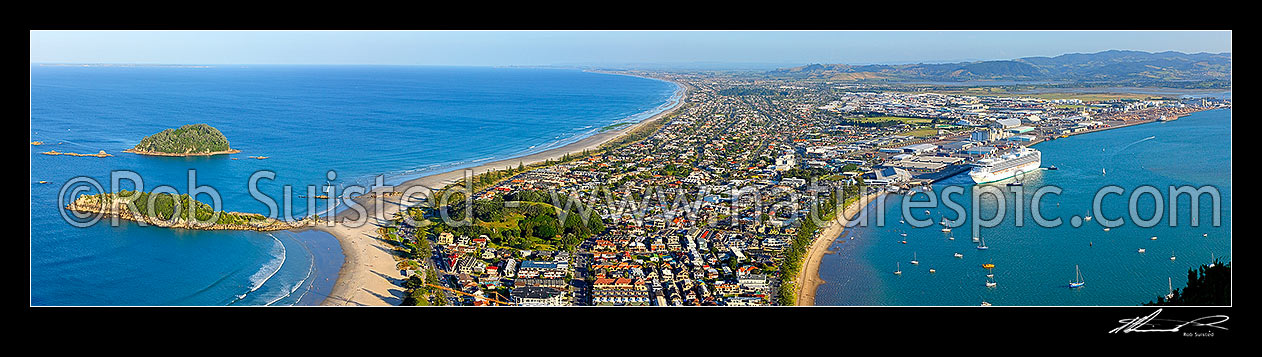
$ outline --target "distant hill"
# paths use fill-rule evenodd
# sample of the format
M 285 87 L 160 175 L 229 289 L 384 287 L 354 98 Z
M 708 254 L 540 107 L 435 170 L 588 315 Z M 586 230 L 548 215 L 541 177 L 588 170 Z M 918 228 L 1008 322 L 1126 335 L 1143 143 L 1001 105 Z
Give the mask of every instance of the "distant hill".
M 1053 57 L 1030 57 L 1006 60 L 929 64 L 875 65 L 814 64 L 765 72 L 768 76 L 843 81 L 850 80 L 915 81 L 961 81 L 984 80 L 1074 82 L 1131 84 L 1170 83 L 1180 82 L 1205 83 L 1212 86 L 1231 85 L 1231 53 L 1203 53 L 1187 54 L 1173 51 L 1154 53 L 1138 51 L 1112 50 L 1089 54 L 1066 54 Z
M 177 129 L 167 129 L 144 138 L 133 149 L 125 150 L 126 152 L 149 155 L 174 156 L 191 156 L 225 154 L 240 152 L 230 148 L 227 138 L 217 129 L 205 124 L 192 124 L 183 126 Z

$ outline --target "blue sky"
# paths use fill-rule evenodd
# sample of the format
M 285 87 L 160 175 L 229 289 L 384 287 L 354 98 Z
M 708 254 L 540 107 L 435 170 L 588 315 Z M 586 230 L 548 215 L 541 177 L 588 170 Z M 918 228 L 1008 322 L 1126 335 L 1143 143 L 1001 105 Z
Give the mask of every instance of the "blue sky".
M 356 64 L 492 66 L 515 65 L 585 65 L 643 63 L 754 63 L 779 64 L 836 63 L 860 64 L 970 61 L 1095 52 L 1113 49 L 1149 51 L 1212 52 L 1231 52 L 1231 31 L 30 31 L 30 62 L 36 63 L 251 64 Z

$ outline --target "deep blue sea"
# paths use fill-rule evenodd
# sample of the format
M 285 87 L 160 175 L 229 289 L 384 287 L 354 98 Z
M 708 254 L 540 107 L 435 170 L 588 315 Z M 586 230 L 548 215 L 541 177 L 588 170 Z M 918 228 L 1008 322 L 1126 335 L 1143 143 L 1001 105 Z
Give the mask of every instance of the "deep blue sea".
M 68 194 L 59 201 L 61 186 L 78 176 L 93 178 L 109 192 L 111 171 L 127 169 L 142 176 L 145 191 L 165 184 L 187 194 L 189 170 L 196 170 L 197 186 L 212 186 L 221 194 L 225 210 L 268 214 L 268 206 L 250 196 L 247 184 L 252 173 L 268 169 L 276 178 L 260 180 L 259 190 L 279 201 L 285 185 L 293 185 L 293 195 L 306 195 L 307 185 L 368 185 L 381 173 L 389 185 L 433 173 L 548 149 L 581 139 L 610 124 L 640 120 L 661 111 L 678 99 L 678 86 L 667 82 L 636 77 L 553 69 L 384 66 L 214 66 L 210 68 L 160 67 L 81 67 L 32 65 L 30 140 L 45 143 L 30 149 L 31 201 L 31 305 L 307 305 L 320 303 L 335 281 L 343 259 L 338 243 L 328 234 L 315 231 L 272 233 L 186 230 L 145 227 L 126 222 L 112 227 L 107 220 L 86 228 L 74 227 L 61 218 Z M 221 130 L 239 154 L 191 158 L 152 157 L 121 153 L 143 138 L 167 128 L 203 122 Z M 83 153 L 105 151 L 115 156 L 104 158 L 41 155 L 48 150 Z M 306 201 L 295 197 L 294 218 L 306 214 Z M 120 188 L 135 189 L 139 186 L 123 180 Z M 326 176 L 331 169 L 337 175 L 331 182 Z M 208 194 L 197 198 L 209 203 Z
M 997 306 L 1135 306 L 1167 294 L 1171 279 L 1176 290 L 1186 285 L 1187 271 L 1217 258 L 1225 263 L 1232 259 L 1231 240 L 1231 109 L 1220 109 L 1193 114 L 1170 122 L 1145 124 L 1053 140 L 1033 146 L 1042 152 L 1042 165 L 1059 168 L 1035 172 L 1022 179 L 1024 226 L 1016 226 L 1016 194 L 1006 185 L 1010 180 L 988 185 L 1005 191 L 1005 220 L 997 226 L 976 231 L 989 249 L 979 251 L 973 241 L 971 195 L 976 188 L 965 174 L 935 183 L 933 192 L 940 200 L 937 208 L 907 210 L 918 220 L 932 219 L 933 225 L 916 229 L 902 215 L 904 195 L 885 195 L 884 228 L 875 227 L 875 217 L 869 216 L 869 226 L 848 228 L 831 247 L 837 253 L 824 256 L 819 274 L 826 282 L 817 288 L 816 305 L 909 306 L 978 306 L 984 301 Z M 1208 195 L 1200 196 L 1198 228 L 1191 225 L 1192 210 L 1187 194 L 1177 200 L 1177 226 L 1170 227 L 1170 186 L 1212 187 L 1220 193 L 1220 226 L 1212 226 L 1214 208 Z M 1161 191 L 1162 219 L 1150 228 L 1141 227 L 1129 217 L 1131 195 L 1146 184 Z M 964 194 L 950 197 L 967 211 L 963 225 L 945 234 L 937 222 L 957 219 L 956 211 L 941 203 L 942 192 L 950 186 L 963 186 Z M 1044 186 L 1061 188 L 1060 194 L 1045 194 L 1039 204 L 1042 217 L 1062 220 L 1059 227 L 1042 227 L 1033 220 L 1031 206 L 1033 193 Z M 1140 220 L 1150 220 L 1156 210 L 1152 194 L 1139 195 L 1135 207 Z M 984 221 L 998 212 L 998 200 L 984 195 L 976 211 Z M 1090 208 L 1098 190 L 1112 184 L 1124 189 L 1123 195 L 1103 195 L 1099 213 Z M 1105 231 L 1100 218 L 1125 220 L 1122 226 Z M 1086 285 L 1075 290 L 1067 287 L 1076 277 L 1076 265 Z M 1076 229 L 1071 224 L 1072 216 L 1093 216 Z M 986 287 L 987 273 L 994 274 L 995 287 Z M 927 201 L 926 194 L 914 194 L 912 201 Z M 867 206 L 869 213 L 878 210 L 875 202 Z M 993 271 L 982 268 L 986 263 L 994 264 Z M 915 257 L 919 265 L 909 263 Z

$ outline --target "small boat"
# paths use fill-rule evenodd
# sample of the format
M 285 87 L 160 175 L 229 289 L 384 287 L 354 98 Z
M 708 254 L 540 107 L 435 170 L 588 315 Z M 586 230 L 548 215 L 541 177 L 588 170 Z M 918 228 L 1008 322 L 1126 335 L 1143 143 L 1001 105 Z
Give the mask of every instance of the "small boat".
M 1059 169 L 1055 166 L 1053 165 L 1047 168 L 1049 170 L 1057 170 Z
M 1023 186 L 1023 184 L 1021 182 L 1017 181 L 1015 182 L 1011 182 L 1006 185 L 1008 186 Z
M 954 253 L 954 257 L 957 258 L 962 258 L 963 256 L 962 254 L 957 252 L 958 253 Z
M 993 269 L 995 265 L 992 263 L 987 263 L 982 265 L 982 267 L 986 269 Z
M 1166 295 L 1166 299 L 1168 300 L 1173 298 L 1174 296 L 1173 290 L 1172 287 L 1172 278 L 1168 278 L 1168 294 Z
M 914 265 L 918 265 L 919 263 L 918 259 L 916 258 L 916 254 L 914 251 L 913 256 L 913 258 L 910 262 Z
M 936 270 L 931 268 L 930 270 L 929 268 L 929 273 L 936 273 Z
M 1138 253 L 1145 253 L 1146 251 L 1147 250 L 1143 248 L 1139 248 L 1138 251 Z
M 992 304 L 988 302 L 984 301 L 979 305 L 985 307 L 992 306 Z
M 973 237 L 972 238 L 972 242 L 976 243 L 979 242 L 979 237 L 975 236 Z
M 1202 237 L 1206 237 L 1209 235 L 1206 233 L 1202 235 L 1204 236 Z
M 952 230 L 949 228 L 942 228 L 941 231 L 944 232 L 949 232 Z
M 1157 238 L 1158 237 L 1154 236 L 1149 239 L 1151 240 L 1157 240 Z
M 905 233 L 901 233 L 901 236 L 905 237 L 908 235 Z
M 903 240 L 899 243 L 906 244 L 907 244 L 907 241 L 905 240 Z
M 1075 266 L 1076 274 L 1076 281 L 1070 282 L 1069 285 L 1070 288 L 1079 288 L 1085 285 L 1085 283 L 1081 278 L 1081 277 L 1078 265 Z
M 1107 232 L 1110 231 L 1110 228 L 1106 228 L 1108 227 L 1104 228 L 1103 227 L 1103 231 Z

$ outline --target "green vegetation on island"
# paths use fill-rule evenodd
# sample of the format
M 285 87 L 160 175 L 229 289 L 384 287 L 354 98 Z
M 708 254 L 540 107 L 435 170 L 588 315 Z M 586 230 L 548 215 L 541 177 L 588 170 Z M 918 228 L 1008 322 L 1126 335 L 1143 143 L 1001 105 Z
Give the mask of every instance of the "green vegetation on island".
M 177 129 L 167 129 L 144 138 L 133 148 L 123 152 L 150 155 L 175 156 L 188 156 L 226 154 L 240 152 L 230 148 L 228 140 L 220 131 L 206 124 L 192 124 L 183 126 Z
M 66 209 L 79 212 L 95 213 L 118 216 L 122 219 L 165 227 L 210 230 L 247 230 L 266 231 L 290 229 L 311 224 L 315 221 L 310 218 L 295 222 L 286 222 L 253 213 L 215 211 L 211 205 L 196 200 L 186 194 L 155 193 L 121 190 L 117 193 L 105 193 L 93 195 L 81 195 L 73 202 L 67 205 Z

